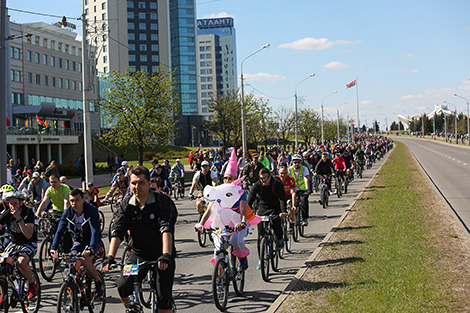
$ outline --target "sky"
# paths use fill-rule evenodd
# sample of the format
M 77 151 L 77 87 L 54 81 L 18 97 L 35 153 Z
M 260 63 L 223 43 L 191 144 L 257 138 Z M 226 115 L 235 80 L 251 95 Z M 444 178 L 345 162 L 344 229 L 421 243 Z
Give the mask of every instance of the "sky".
M 455 97 L 455 93 L 470 100 L 470 0 L 390 0 L 386 1 L 368 0 L 345 1 L 341 0 L 196 0 L 196 18 L 233 17 L 236 31 L 238 76 L 240 73 L 240 61 L 267 44 L 271 45 L 245 60 L 243 64 L 245 91 L 268 100 L 274 112 L 281 109 L 294 110 L 294 95 L 297 88 L 299 110 L 303 108 L 319 110 L 323 102 L 325 118 L 336 119 L 337 109 L 344 120 L 348 115 L 357 122 L 357 101 L 360 109 L 360 124 L 372 125 L 373 121 L 377 120 L 382 130 L 393 121 L 398 121 L 397 115 L 410 116 L 431 112 L 436 104 L 454 103 L 448 108 L 462 113 L 467 111 L 465 100 Z M 55 0 L 7 0 L 7 7 L 45 13 L 60 16 L 79 17 L 82 11 L 82 0 L 59 1 Z M 20 23 L 41 21 L 51 23 L 59 20 L 54 17 L 38 16 L 10 11 L 11 20 Z M 357 86 L 347 89 L 346 85 L 357 78 Z M 304 81 L 312 72 L 316 75 Z

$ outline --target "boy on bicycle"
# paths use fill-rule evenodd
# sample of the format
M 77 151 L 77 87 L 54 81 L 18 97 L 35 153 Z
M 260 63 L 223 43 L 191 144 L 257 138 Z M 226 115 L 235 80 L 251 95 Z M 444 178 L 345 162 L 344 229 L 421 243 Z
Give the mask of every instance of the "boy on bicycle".
M 90 276 L 94 279 L 98 297 L 102 297 L 104 293 L 104 287 L 100 279 L 97 271 L 93 263 L 93 258 L 100 250 L 102 246 L 100 224 L 98 209 L 86 201 L 83 192 L 79 189 L 73 189 L 69 195 L 69 201 L 71 205 L 64 211 L 60 220 L 51 248 L 51 255 L 54 261 L 58 259 L 58 248 L 64 234 L 68 230 L 73 233 L 74 242 L 69 253 L 80 253 L 84 259 L 81 263 Z

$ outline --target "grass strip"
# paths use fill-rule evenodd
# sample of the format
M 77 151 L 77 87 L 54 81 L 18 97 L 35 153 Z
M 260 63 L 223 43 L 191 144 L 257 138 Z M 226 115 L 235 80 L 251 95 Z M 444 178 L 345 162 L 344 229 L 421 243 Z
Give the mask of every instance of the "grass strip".
M 436 267 L 435 262 L 439 257 L 439 252 L 428 244 L 430 237 L 429 231 L 433 226 L 427 215 L 423 192 L 416 186 L 420 183 L 412 173 L 418 170 L 415 163 L 410 162 L 411 155 L 404 144 L 397 143 L 395 149 L 371 186 L 370 192 L 365 193 L 363 199 L 353 208 L 363 211 L 364 223 L 369 226 L 358 230 L 364 243 L 356 246 L 356 253 L 363 259 L 359 262 L 354 262 L 343 274 L 341 287 L 330 290 L 327 297 L 328 305 L 312 309 L 318 312 L 453 312 L 450 303 L 455 301 L 450 293 L 439 286 L 439 278 L 442 274 Z

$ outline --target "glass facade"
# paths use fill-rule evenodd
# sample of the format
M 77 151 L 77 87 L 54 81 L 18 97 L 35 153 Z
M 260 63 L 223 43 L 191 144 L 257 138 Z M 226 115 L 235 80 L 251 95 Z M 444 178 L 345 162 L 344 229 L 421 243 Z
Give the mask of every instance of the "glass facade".
M 195 9 L 195 4 L 194 0 L 170 0 L 170 22 L 171 52 L 172 68 L 175 72 L 173 78 L 177 83 L 175 91 L 179 96 L 179 101 L 181 104 L 181 109 L 180 113 L 184 115 L 196 115 L 198 111 L 197 82 L 196 53 Z

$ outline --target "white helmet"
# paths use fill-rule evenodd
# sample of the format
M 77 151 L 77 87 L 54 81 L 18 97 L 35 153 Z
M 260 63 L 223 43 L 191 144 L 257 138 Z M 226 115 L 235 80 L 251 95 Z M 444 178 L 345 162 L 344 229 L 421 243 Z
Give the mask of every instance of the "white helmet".
M 302 158 L 301 155 L 297 154 L 295 154 L 292 158 L 293 162 L 295 160 L 300 160 L 301 162 Z

